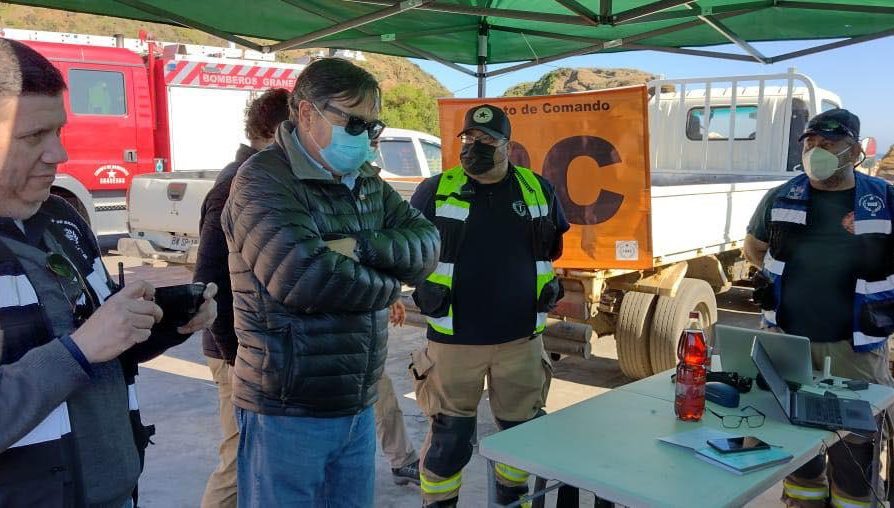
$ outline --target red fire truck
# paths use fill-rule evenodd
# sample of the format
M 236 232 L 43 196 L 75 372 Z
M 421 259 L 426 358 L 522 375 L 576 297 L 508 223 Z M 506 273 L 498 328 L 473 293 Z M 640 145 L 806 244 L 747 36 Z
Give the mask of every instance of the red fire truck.
M 162 44 L 111 37 L 100 37 L 5 29 L 2 35 L 21 40 L 41 53 L 60 69 L 69 87 L 64 98 L 69 121 L 61 134 L 70 159 L 60 167 L 52 192 L 67 199 L 87 217 L 97 235 L 126 234 L 126 192 L 134 176 L 145 173 L 183 170 L 218 169 L 230 162 L 240 142 L 244 142 L 243 124 L 245 106 L 255 95 L 273 87 L 292 88 L 303 65 L 274 62 L 272 56 L 256 54 L 261 60 L 227 58 L 235 49 Z

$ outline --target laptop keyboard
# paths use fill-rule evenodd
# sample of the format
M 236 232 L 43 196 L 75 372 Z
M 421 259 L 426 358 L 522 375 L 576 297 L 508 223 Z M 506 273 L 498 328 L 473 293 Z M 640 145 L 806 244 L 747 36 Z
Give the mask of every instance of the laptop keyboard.
M 840 410 L 840 406 L 837 400 L 818 397 L 811 397 L 806 400 L 806 420 L 819 423 L 828 423 L 840 425 L 842 421 Z

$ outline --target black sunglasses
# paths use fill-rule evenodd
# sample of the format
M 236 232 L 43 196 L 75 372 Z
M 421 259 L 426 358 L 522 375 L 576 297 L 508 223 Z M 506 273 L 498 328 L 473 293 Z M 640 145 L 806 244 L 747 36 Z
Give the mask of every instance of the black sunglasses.
M 361 118 L 350 114 L 332 105 L 327 101 L 323 106 L 323 110 L 338 114 L 346 120 L 345 131 L 350 135 L 355 136 L 359 135 L 365 131 L 367 132 L 371 140 L 377 139 L 382 133 L 387 124 L 379 120 L 375 120 L 368 122 Z
M 65 281 L 68 286 L 77 284 L 79 292 L 73 299 L 67 287 L 60 282 L 60 287 L 64 296 L 69 303 L 76 328 L 85 322 L 99 306 L 84 279 L 68 258 L 58 253 L 49 253 L 46 260 L 46 268 L 52 273 Z
M 853 130 L 841 123 L 835 120 L 821 120 L 823 121 L 816 122 L 809 126 L 808 131 L 848 136 L 857 140 L 857 137 Z

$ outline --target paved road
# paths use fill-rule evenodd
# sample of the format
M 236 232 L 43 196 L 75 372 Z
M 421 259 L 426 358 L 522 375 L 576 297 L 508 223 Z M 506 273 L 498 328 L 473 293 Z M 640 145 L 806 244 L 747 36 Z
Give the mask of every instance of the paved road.
M 215 466 L 218 434 L 216 390 L 202 356 L 200 338 L 196 335 L 183 344 L 142 368 L 139 382 L 141 403 L 145 421 L 157 425 L 157 435 L 147 453 L 147 464 L 141 483 L 141 505 L 148 508 L 159 507 L 169 508 L 198 506 L 207 476 Z M 565 358 L 555 364 L 555 375 L 546 409 L 553 411 L 629 382 L 618 368 L 613 337 L 605 337 L 599 340 L 593 359 Z M 412 385 L 406 373 L 410 352 L 425 342 L 422 328 L 407 326 L 392 330 L 386 369 L 393 379 L 410 437 L 418 445 L 422 443 L 428 423 L 412 399 Z M 392 483 L 389 466 L 381 454 L 377 457 L 376 505 L 392 508 L 417 507 L 421 504 L 417 487 L 410 486 L 399 487 Z M 736 288 L 719 298 L 721 322 L 743 326 L 755 326 L 759 318 L 749 303 L 747 289 Z M 476 454 L 465 471 L 460 507 L 482 507 L 486 498 L 485 461 Z M 190 273 L 182 268 L 153 268 L 137 266 L 126 268 L 127 280 L 143 278 L 160 286 L 189 281 Z M 485 396 L 480 405 L 478 435 L 485 436 L 496 431 Z M 753 502 L 753 506 L 777 506 L 778 487 Z M 592 506 L 593 496 L 582 493 L 581 506 Z M 593 428 L 594 436 L 612 430 Z M 108 258 L 107 263 L 114 265 L 118 259 Z

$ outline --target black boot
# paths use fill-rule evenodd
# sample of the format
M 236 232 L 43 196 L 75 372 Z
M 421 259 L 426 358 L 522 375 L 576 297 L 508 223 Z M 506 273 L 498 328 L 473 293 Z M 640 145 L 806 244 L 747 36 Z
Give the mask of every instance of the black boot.
M 520 498 L 528 494 L 528 486 L 525 485 L 510 487 L 497 482 L 496 485 L 496 499 L 498 504 L 505 505 L 519 501 Z
M 399 468 L 391 468 L 394 483 L 398 485 L 405 485 L 412 483 L 416 485 L 420 485 L 419 470 L 419 462 L 418 460 Z
M 425 505 L 423 505 L 423 508 L 456 508 L 458 501 L 458 497 L 454 497 L 449 499 L 440 501 Z

